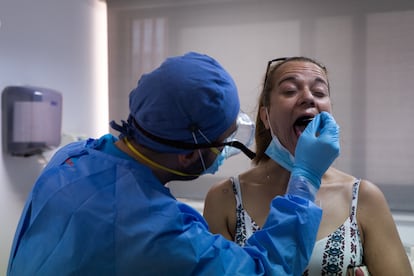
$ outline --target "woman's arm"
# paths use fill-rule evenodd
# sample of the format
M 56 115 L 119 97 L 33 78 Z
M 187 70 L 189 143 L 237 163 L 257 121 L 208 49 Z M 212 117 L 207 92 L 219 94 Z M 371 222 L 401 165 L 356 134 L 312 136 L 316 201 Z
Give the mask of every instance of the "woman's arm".
M 235 223 L 231 223 L 231 221 L 235 221 L 236 211 L 236 206 L 235 197 L 234 193 L 232 189 L 232 182 L 229 178 L 212 186 L 205 197 L 205 201 L 203 215 L 207 222 L 209 227 L 210 232 L 222 235 L 229 240 L 233 240 Z M 233 225 L 234 227 L 230 226 Z
M 364 256 L 365 262 L 368 267 L 369 271 L 372 275 L 412 275 L 411 266 L 399 236 L 396 226 L 385 198 L 382 192 L 373 183 L 366 181 L 362 181 L 359 194 L 357 219 L 362 229 L 364 244 Z

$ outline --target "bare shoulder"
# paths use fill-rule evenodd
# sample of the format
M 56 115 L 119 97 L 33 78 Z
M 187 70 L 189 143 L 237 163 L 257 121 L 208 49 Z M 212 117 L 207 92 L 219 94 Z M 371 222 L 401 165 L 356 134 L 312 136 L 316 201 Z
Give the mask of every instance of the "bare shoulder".
M 389 223 L 392 224 L 392 216 L 387 202 L 384 195 L 380 189 L 373 183 L 367 180 L 361 180 L 359 191 L 358 200 L 358 220 L 365 232 L 369 229 L 374 229 L 381 226 L 382 227 Z
M 322 180 L 322 184 L 332 184 L 330 183 L 341 184 L 345 186 L 343 187 L 349 187 L 348 184 L 353 182 L 356 178 L 353 176 L 349 174 L 337 169 L 333 167 L 332 167 L 328 169 L 328 170 L 323 176 Z
M 358 204 L 363 206 L 366 208 L 373 207 L 374 209 L 377 204 L 381 204 L 387 206 L 388 208 L 388 205 L 384 196 L 383 192 L 379 189 L 377 185 L 376 185 L 370 181 L 363 179 L 360 184 L 359 192 L 359 196 Z
M 377 203 L 381 201 L 385 201 L 384 195 L 377 185 L 376 185 L 370 181 L 365 179 L 361 179 L 360 184 L 358 196 L 358 204 L 365 204 L 363 203 L 370 204 Z M 334 168 L 330 168 L 324 176 L 323 180 L 329 183 L 334 183 L 343 185 L 343 187 L 349 190 L 349 184 L 354 183 L 358 179 L 354 176 Z
M 207 222 L 212 233 L 217 233 L 221 234 L 228 239 L 232 240 L 234 235 L 233 230 L 235 227 L 235 210 L 236 202 L 232 187 L 232 179 L 227 179 L 220 182 L 214 184 L 209 190 L 205 198 L 203 215 Z
M 204 211 L 208 213 L 215 213 L 217 212 L 224 213 L 231 212 L 228 210 L 234 210 L 234 206 L 236 205 L 234 192 L 233 191 L 233 183 L 231 177 L 222 181 L 216 183 L 211 186 L 207 193 L 205 198 Z
M 231 178 L 229 178 L 222 181 L 216 183 L 211 186 L 207 193 L 206 198 L 225 198 L 230 197 L 228 196 L 234 197 L 233 188 L 233 182 Z
M 369 270 L 372 275 L 412 275 L 411 268 L 402 243 L 390 209 L 383 193 L 375 184 L 367 180 L 362 180 L 359 189 L 359 194 L 357 216 L 358 223 L 360 227 L 362 240 L 364 248 L 364 258 Z

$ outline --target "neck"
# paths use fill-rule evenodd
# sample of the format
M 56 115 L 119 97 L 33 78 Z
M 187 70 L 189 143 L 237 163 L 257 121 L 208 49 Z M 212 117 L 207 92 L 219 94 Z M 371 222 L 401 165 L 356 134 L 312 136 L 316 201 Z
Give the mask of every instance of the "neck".
M 133 158 L 138 162 L 150 168 L 152 172 L 161 183 L 165 184 L 172 180 L 171 174 L 167 172 L 156 167 L 149 161 L 139 155 L 135 154 L 126 144 L 123 140 L 118 140 L 115 144 L 119 149 L 127 154 Z M 134 143 L 130 142 L 134 149 L 135 148 L 138 152 L 142 153 L 142 156 L 150 156 L 155 159 L 153 162 L 158 163 L 157 158 L 155 158 L 152 154 L 142 147 L 139 146 Z M 169 158 L 164 156 L 163 160 L 168 160 Z
M 260 163 L 259 165 L 262 169 L 260 173 L 265 179 L 266 184 L 274 185 L 278 185 L 280 187 L 284 187 L 286 188 L 290 178 L 290 172 L 288 171 L 277 163 L 270 159 Z

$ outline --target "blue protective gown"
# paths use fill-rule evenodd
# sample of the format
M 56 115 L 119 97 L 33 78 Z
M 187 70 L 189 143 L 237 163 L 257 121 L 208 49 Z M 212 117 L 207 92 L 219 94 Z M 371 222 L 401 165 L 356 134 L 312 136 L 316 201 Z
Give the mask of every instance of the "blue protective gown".
M 149 168 L 135 161 L 117 149 L 113 144 L 117 139 L 109 134 L 97 140 L 92 139 L 68 145 L 57 152 L 36 182 L 26 204 L 14 238 L 7 275 L 123 275 L 300 275 L 307 265 L 313 247 L 321 216 L 321 209 L 304 199 L 292 196 L 278 197 L 273 200 L 268 220 L 262 230 L 255 233 L 247 242 L 246 247 L 241 247 L 219 235 L 211 235 L 203 218 L 197 211 L 175 199 L 167 188 L 157 180 Z

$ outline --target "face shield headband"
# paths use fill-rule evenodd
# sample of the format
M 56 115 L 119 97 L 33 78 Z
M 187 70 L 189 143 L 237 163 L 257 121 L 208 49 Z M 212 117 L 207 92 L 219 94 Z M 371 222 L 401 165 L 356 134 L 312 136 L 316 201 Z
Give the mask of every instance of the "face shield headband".
M 216 142 L 196 144 L 173 140 L 165 139 L 152 134 L 143 129 L 135 120 L 131 117 L 132 124 L 143 134 L 152 140 L 159 143 L 177 148 L 188 150 L 193 150 L 207 148 L 223 148 L 226 159 L 241 152 L 251 159 L 255 158 L 256 154 L 247 147 L 252 144 L 254 136 L 255 127 L 254 122 L 250 119 L 248 115 L 240 111 L 237 120 L 237 130 L 228 137 L 225 141 L 221 142 Z

